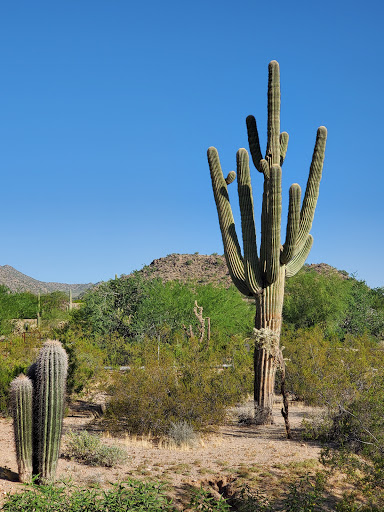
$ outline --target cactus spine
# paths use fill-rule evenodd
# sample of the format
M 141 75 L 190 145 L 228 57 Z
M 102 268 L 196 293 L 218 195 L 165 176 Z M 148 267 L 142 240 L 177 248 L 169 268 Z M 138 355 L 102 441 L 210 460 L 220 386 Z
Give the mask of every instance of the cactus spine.
M 11 405 L 12 409 L 16 455 L 20 482 L 30 482 L 32 475 L 32 413 L 33 391 L 32 380 L 22 374 L 11 382 L 10 387 Z
M 248 152 L 242 148 L 237 152 L 237 172 L 243 246 L 243 255 L 239 244 L 229 199 L 227 186 L 235 180 L 235 174 L 232 170 L 224 180 L 217 150 L 213 147 L 208 148 L 208 159 L 226 260 L 232 280 L 241 293 L 254 298 L 256 306 L 255 329 L 255 353 L 254 357 L 255 377 L 254 388 L 255 410 L 255 422 L 262 424 L 272 423 L 273 391 L 276 371 L 282 359 L 279 343 L 281 327 L 285 279 L 295 275 L 304 263 L 312 246 L 313 239 L 310 233 L 317 201 L 324 159 L 327 131 L 323 126 L 318 129 L 304 200 L 301 206 L 301 189 L 297 183 L 290 187 L 287 226 L 285 243 L 281 247 L 281 169 L 286 155 L 289 137 L 286 132 L 280 133 L 280 75 L 278 62 L 273 61 L 269 63 L 268 97 L 267 148 L 264 159 L 261 151 L 257 126 L 254 116 L 248 116 L 246 121 L 250 151 L 255 168 L 263 174 L 264 180 L 261 220 L 261 236 L 260 249 L 258 253 Z
M 65 402 L 66 380 L 68 364 L 67 355 L 60 342 L 53 340 L 48 340 L 41 350 L 37 359 L 35 381 L 36 388 L 35 399 L 34 436 L 34 474 L 39 474 L 39 481 L 43 483 L 51 481 L 55 474 L 59 453 Z

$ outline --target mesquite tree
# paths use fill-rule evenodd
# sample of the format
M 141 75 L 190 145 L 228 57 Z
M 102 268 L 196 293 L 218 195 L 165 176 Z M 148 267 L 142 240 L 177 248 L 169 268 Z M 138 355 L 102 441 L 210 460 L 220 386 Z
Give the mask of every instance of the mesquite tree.
M 288 134 L 280 131 L 280 84 L 279 65 L 275 60 L 269 63 L 268 98 L 268 137 L 265 157 L 262 156 L 256 122 L 253 116 L 247 116 L 248 141 L 253 162 L 256 168 L 264 177 L 261 222 L 261 237 L 259 254 L 257 248 L 254 211 L 248 152 L 242 148 L 237 153 L 237 176 L 243 243 L 243 255 L 240 249 L 229 199 L 227 186 L 235 180 L 236 174 L 232 170 L 225 179 L 221 168 L 217 150 L 213 147 L 208 148 L 208 158 L 214 195 L 218 213 L 226 260 L 232 280 L 241 293 L 255 299 L 256 311 L 254 335 L 255 339 L 254 365 L 255 373 L 254 385 L 255 421 L 261 424 L 272 423 L 273 394 L 276 370 L 283 362 L 279 345 L 282 317 L 285 279 L 295 275 L 305 262 L 311 248 L 313 239 L 310 233 L 317 201 L 323 165 L 327 131 L 323 126 L 318 129 L 305 195 L 301 206 L 301 187 L 295 183 L 289 189 L 289 204 L 285 244 L 281 246 L 281 170 L 288 147 Z

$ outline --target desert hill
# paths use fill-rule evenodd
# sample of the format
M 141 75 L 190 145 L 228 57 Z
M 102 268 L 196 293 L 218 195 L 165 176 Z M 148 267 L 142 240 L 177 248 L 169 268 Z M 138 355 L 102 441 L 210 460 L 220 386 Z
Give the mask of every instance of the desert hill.
M 203 284 L 209 283 L 222 284 L 229 287 L 232 283 L 224 256 L 216 254 L 208 255 L 196 254 L 171 254 L 165 257 L 153 260 L 151 264 L 138 271 L 147 278 L 160 278 L 164 281 L 176 280 L 185 281 L 191 280 Z M 336 273 L 342 278 L 347 279 L 348 275 L 345 271 L 341 271 L 325 263 L 305 265 L 303 270 L 310 270 L 327 275 Z

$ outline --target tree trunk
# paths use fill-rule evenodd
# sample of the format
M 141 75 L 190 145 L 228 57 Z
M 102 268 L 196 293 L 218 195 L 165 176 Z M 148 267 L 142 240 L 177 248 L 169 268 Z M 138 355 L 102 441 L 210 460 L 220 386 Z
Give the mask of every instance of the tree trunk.
M 255 339 L 254 364 L 254 395 L 255 423 L 264 425 L 273 424 L 272 410 L 273 406 L 275 378 L 276 372 L 280 365 L 280 350 L 279 346 L 282 318 L 282 310 L 284 294 L 285 274 L 285 266 L 281 266 L 277 281 L 263 289 L 260 294 L 256 297 L 256 311 L 254 335 Z

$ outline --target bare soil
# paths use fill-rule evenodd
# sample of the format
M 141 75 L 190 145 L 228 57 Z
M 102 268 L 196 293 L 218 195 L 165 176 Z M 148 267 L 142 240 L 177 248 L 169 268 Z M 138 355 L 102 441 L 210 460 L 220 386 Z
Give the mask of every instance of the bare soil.
M 280 413 L 281 403 L 277 401 L 274 411 L 275 424 L 271 426 L 261 426 L 238 424 L 239 414 L 246 412 L 242 409 L 232 410 L 227 423 L 219 428 L 213 433 L 206 434 L 192 447 L 172 448 L 163 442 L 154 442 L 148 438 L 138 438 L 131 436 L 112 438 L 107 432 L 103 432 L 103 441 L 107 444 L 116 444 L 126 448 L 130 459 L 126 464 L 111 468 L 93 467 L 71 460 L 60 458 L 58 465 L 57 478 L 70 481 L 81 486 L 99 485 L 106 487 L 111 484 L 131 478 L 145 479 L 166 482 L 176 503 L 182 503 L 189 487 L 209 486 L 215 492 L 222 491 L 223 487 L 244 482 L 250 482 L 273 495 L 275 490 L 278 496 L 279 480 L 283 476 L 298 470 L 318 468 L 319 444 L 302 441 L 300 434 L 302 420 L 314 414 L 314 409 L 299 403 L 291 403 L 290 408 L 290 420 L 294 440 L 287 440 L 283 419 Z M 22 491 L 26 487 L 18 482 L 17 467 L 14 447 L 12 421 L 3 417 L 0 421 L 0 505 L 8 494 Z M 82 411 L 80 406 L 72 408 L 69 416 L 64 419 L 64 433 L 70 429 L 75 432 L 84 429 L 97 432 L 99 422 L 87 411 Z

